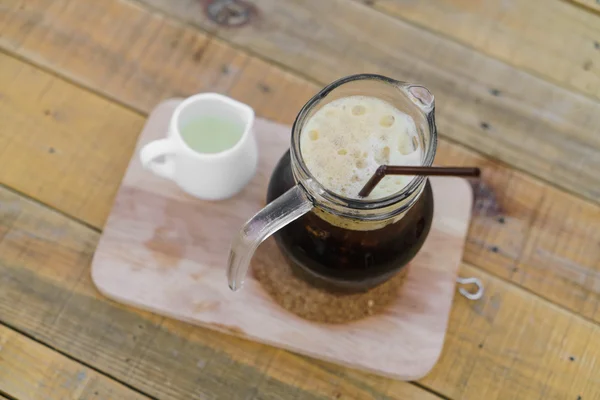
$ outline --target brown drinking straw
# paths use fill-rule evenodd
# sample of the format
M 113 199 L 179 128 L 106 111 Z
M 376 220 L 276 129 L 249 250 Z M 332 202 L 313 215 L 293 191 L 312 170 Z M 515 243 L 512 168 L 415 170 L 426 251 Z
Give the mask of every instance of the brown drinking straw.
M 480 169 L 476 167 L 441 167 L 419 166 L 401 166 L 381 165 L 375 172 L 359 193 L 359 197 L 367 197 L 381 180 L 387 175 L 413 175 L 436 176 L 449 176 L 472 177 L 478 177 L 480 174 Z

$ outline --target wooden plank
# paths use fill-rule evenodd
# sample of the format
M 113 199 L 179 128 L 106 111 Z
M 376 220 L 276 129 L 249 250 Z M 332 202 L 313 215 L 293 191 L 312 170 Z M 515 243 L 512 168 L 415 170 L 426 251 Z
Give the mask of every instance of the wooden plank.
M 0 315 L 7 315 L 10 321 L 77 357 L 91 361 L 95 366 L 118 376 L 131 376 L 128 382 L 154 395 L 193 396 L 196 385 L 189 375 L 180 378 L 180 368 L 196 372 L 197 365 L 215 367 L 201 383 L 208 386 L 205 393 L 223 393 L 223 385 L 218 376 L 231 376 L 230 394 L 254 389 L 261 393 L 280 393 L 298 390 L 281 384 L 298 386 L 302 389 L 327 397 L 343 386 L 341 393 L 354 393 L 358 387 L 365 396 L 378 387 L 392 397 L 417 398 L 424 394 L 398 383 L 342 370 L 239 340 L 225 337 L 171 321 L 163 321 L 159 318 L 105 302 L 92 289 L 87 272 L 87 266 L 98 236 L 46 210 L 44 219 L 22 210 L 14 196 L 2 199 L 5 214 L 0 219 L 4 225 L 0 245 L 0 263 L 6 271 L 2 271 L 3 296 L 0 302 Z M 543 185 L 505 167 L 489 162 L 489 175 L 486 179 L 498 196 L 496 201 L 507 208 L 506 222 L 500 223 L 493 203 L 483 204 L 478 217 L 479 230 L 487 229 L 490 238 L 515 246 L 511 239 L 528 229 L 527 222 L 544 194 Z M 431 387 L 453 393 L 457 384 L 454 362 L 465 364 L 466 371 L 461 372 L 460 379 L 472 371 L 473 352 L 442 358 L 451 364 L 433 375 L 435 379 Z M 509 308 L 529 298 L 535 305 L 523 312 L 536 313 L 541 308 L 541 318 L 553 321 L 555 313 L 569 315 L 500 281 L 501 286 L 517 291 L 518 297 L 508 302 Z M 495 372 L 494 360 L 500 357 L 506 365 L 515 357 L 513 349 L 501 347 L 519 338 L 514 335 L 492 348 L 479 367 Z M 464 332 L 485 325 L 490 316 L 460 315 L 452 318 L 451 326 L 465 327 L 461 334 L 452 334 L 455 342 L 465 344 Z M 260 77 L 267 73 L 273 85 L 277 86 L 277 69 L 268 70 L 263 62 L 254 61 L 247 64 L 248 76 Z M 457 146 L 443 144 L 441 154 L 452 159 L 467 159 L 471 153 Z M 514 324 L 507 315 L 504 319 L 480 335 L 515 331 Z M 245 86 L 233 86 L 232 91 L 249 95 L 262 91 L 254 79 L 243 80 Z M 526 364 L 516 372 L 509 372 L 508 383 L 530 380 Z M 239 383 L 246 378 L 263 382 L 259 390 Z M 524 333 L 535 338 L 541 334 L 534 325 Z M 499 261 L 510 262 L 510 256 L 497 251 Z M 579 208 L 588 204 L 565 194 Z M 524 352 L 525 360 L 536 359 L 538 353 Z M 499 189 L 508 186 L 515 189 L 515 193 L 503 193 Z M 518 196 L 523 186 L 528 188 L 529 197 Z M 500 233 L 494 231 L 495 225 L 511 227 Z M 545 389 L 559 396 L 565 388 Z M 493 379 L 489 375 L 473 378 L 473 386 L 481 379 Z M 584 374 L 592 359 L 575 372 Z M 535 389 L 546 388 L 548 384 L 534 381 Z M 153 381 L 170 383 L 153 388 L 149 387 Z M 292 84 L 286 85 L 289 96 L 296 93 Z M 592 325 L 576 318 L 576 324 Z M 469 392 L 471 386 L 457 385 Z M 470 305 L 466 303 L 466 313 L 471 313 Z M 462 273 L 469 274 L 474 272 L 466 268 Z M 165 378 L 165 370 L 173 373 Z M 543 373 L 552 373 L 550 367 Z
M 434 371 L 422 381 L 427 386 L 431 387 L 452 398 L 465 399 L 576 399 L 597 398 L 600 394 L 600 381 L 595 370 L 595 358 L 600 356 L 600 348 L 594 343 L 600 333 L 598 324 L 582 323 L 579 317 L 543 302 L 539 298 L 480 272 L 472 267 L 464 266 L 462 273 L 466 276 L 475 276 L 482 279 L 487 293 L 481 302 L 473 303 L 461 297 L 456 299 L 452 313 L 446 349 Z M 571 373 L 578 369 L 581 375 Z
M 0 53 L 0 118 L 2 125 L 0 132 L 0 154 L 4 166 L 0 170 L 0 181 L 30 196 L 43 198 L 43 202 L 63 210 L 68 210 L 69 214 L 93 225 L 102 225 L 116 191 L 116 184 L 124 172 L 135 143 L 136 135 L 143 125 L 143 117 L 94 95 L 83 92 L 78 88 L 55 77 Z
M 600 321 L 600 303 L 598 295 L 600 289 L 600 211 L 597 207 L 586 204 L 571 202 L 571 197 L 553 188 L 546 188 L 534 220 L 530 228 L 530 234 L 523 248 L 523 252 L 511 277 L 512 280 L 545 297 L 553 297 L 560 304 L 596 321 Z
M 498 210 L 494 207 L 493 196 L 484 197 L 488 202 L 489 207 L 483 207 L 483 214 L 485 218 L 480 220 L 482 226 L 479 235 L 486 234 L 484 243 L 478 235 L 472 238 L 477 241 L 474 245 L 478 252 L 477 256 L 484 260 L 488 259 L 486 253 L 491 253 L 490 263 L 495 272 L 505 268 L 509 271 L 518 256 L 520 248 L 519 239 L 527 237 L 531 220 L 537 220 L 536 206 L 546 192 L 543 185 L 538 182 L 498 164 L 487 161 L 490 165 L 489 176 L 484 179 L 494 191 L 498 204 L 502 205 L 506 218 L 505 223 L 499 222 Z M 294 95 L 295 89 L 309 91 L 314 88 L 287 74 L 281 75 L 276 69 L 258 60 L 249 59 L 244 74 L 255 77 L 251 80 L 241 80 L 229 91 L 236 96 L 243 96 L 252 99 L 255 95 L 258 100 L 271 99 L 268 105 L 279 104 L 282 112 L 294 116 L 295 110 L 287 107 L 288 97 L 292 97 L 293 101 L 304 102 Z M 268 77 L 275 87 L 285 86 L 288 95 L 282 97 L 281 92 L 268 91 L 261 86 L 263 77 Z M 569 218 L 566 220 L 552 219 L 551 227 L 553 232 L 561 232 L 564 227 L 573 225 Z M 566 199 L 575 202 L 575 209 L 583 207 L 595 210 L 594 206 L 567 195 Z M 590 262 L 594 263 L 595 247 L 589 247 L 595 243 L 591 237 L 581 247 L 590 249 Z M 506 244 L 509 251 L 506 255 L 501 247 L 494 247 L 497 243 Z M 458 147 L 454 147 L 458 153 L 473 154 Z M 577 222 L 576 226 L 588 226 L 589 221 Z M 592 292 L 590 297 L 593 304 L 597 292 Z M 66 256 L 60 252 L 56 257 L 60 259 Z M 527 188 L 527 195 L 522 195 L 523 188 Z M 67 283 L 74 281 L 63 276 Z M 104 319 L 103 323 L 110 323 L 111 319 Z M 49 275 L 56 272 L 50 268 Z M 560 290 L 562 285 L 557 284 L 556 288 Z M 85 311 L 81 309 L 80 314 L 85 315 Z M 504 229 L 507 224 L 511 229 Z M 499 261 L 505 264 L 494 264 Z M 546 201 L 551 202 L 552 196 Z M 277 79 L 284 79 L 282 83 Z M 279 368 L 286 368 L 280 364 Z M 440 151 L 441 158 L 444 152 Z M 218 48 L 223 48 L 220 43 Z M 501 230 L 496 230 L 497 225 Z M 511 190 L 505 190 L 509 186 Z
M 430 88 L 437 98 L 437 118 L 440 133 L 486 154 L 596 201 L 600 201 L 600 176 L 593 172 L 600 169 L 600 138 L 597 127 L 600 123 L 600 103 L 594 100 L 555 85 L 471 48 L 398 19 L 391 18 L 362 4 L 345 0 L 327 0 L 319 2 L 309 2 L 298 0 L 255 0 L 256 12 L 247 25 L 240 28 L 221 28 L 205 15 L 206 2 L 182 0 L 141 0 L 146 4 L 197 26 L 323 84 L 349 74 L 363 72 L 378 72 L 403 80 L 421 83 Z M 582 68 L 591 69 L 594 64 L 600 65 L 600 52 L 596 52 L 593 60 L 586 60 Z M 584 79 L 591 77 L 600 82 L 600 75 L 586 73 Z M 537 57 L 530 47 L 526 53 L 528 57 Z M 567 58 L 560 52 L 560 60 Z
M 5 171 L 0 170 L 0 181 L 43 202 L 100 228 L 111 209 L 112 198 L 118 187 L 143 121 L 142 117 L 114 105 L 55 77 L 6 56 L 0 56 L 0 77 L 6 84 L 0 104 L 0 113 L 9 128 L 0 133 L 11 150 L 3 152 Z M 436 160 L 440 164 L 478 165 L 483 168 L 483 188 L 470 231 L 464 260 L 504 278 L 524 286 L 549 299 L 589 318 L 599 321 L 600 288 L 595 280 L 600 272 L 598 243 L 600 232 L 592 227 L 600 225 L 599 207 L 553 188 L 522 173 L 445 140 L 441 140 Z M 219 90 L 254 106 L 258 114 L 278 121 L 290 123 L 304 102 L 318 89 L 316 85 L 284 72 L 272 65 L 213 40 L 205 48 L 197 78 L 197 90 Z M 149 104 L 138 103 L 145 113 L 162 99 L 147 97 L 145 93 L 153 93 L 150 80 L 143 91 L 122 93 L 115 90 L 115 95 L 136 96 Z M 162 75 L 162 85 L 178 90 L 179 75 L 174 72 Z M 46 124 L 43 119 L 46 108 L 59 115 L 74 115 L 74 121 L 65 118 Z M 541 213 L 540 205 L 560 203 L 559 212 Z M 560 236 L 567 247 L 560 247 L 550 240 L 537 241 L 543 234 L 550 238 Z M 90 69 L 88 81 L 93 82 L 95 75 L 94 68 L 102 63 L 95 63 Z M 23 121 L 40 121 L 33 130 Z M 96 109 L 107 109 L 103 118 L 97 117 Z M 31 174 L 30 164 L 40 165 L 35 175 Z M 44 103 L 39 105 L 30 99 L 44 98 Z M 191 85 L 180 90 L 196 91 Z M 56 150 L 52 155 L 46 151 L 51 147 Z M 118 128 L 105 129 L 107 124 Z M 94 196 L 86 195 L 94 189 Z
M 0 182 L 95 226 L 99 227 L 103 225 L 145 119 L 135 112 L 125 109 L 29 65 L 0 53 L 0 118 L 3 122 L 3 128 L 0 132 L 0 151 L 4 165 L 0 172 Z M 243 101 L 251 102 L 258 113 L 270 119 L 290 121 L 316 88 L 308 85 L 296 92 L 298 97 L 289 100 L 290 106 L 282 110 L 276 105 L 283 100 L 287 81 L 301 82 L 295 77 L 277 74 L 277 85 L 272 85 L 269 78 L 263 79 L 264 74 L 277 69 L 259 62 L 259 70 L 256 62 L 228 47 L 215 43 L 206 47 L 207 56 L 200 65 L 202 82 L 198 90 L 228 91 L 247 62 L 254 79 L 261 80 L 255 86 L 237 85 L 233 94 Z M 146 112 L 163 97 L 158 88 L 149 103 L 141 105 Z M 180 78 L 176 70 L 165 80 L 165 85 Z M 182 87 L 191 87 L 185 81 Z M 138 91 L 142 99 L 144 94 Z
M 180 24 L 131 4 L 115 0 L 104 2 L 36 0 L 32 1 L 10 0 L 11 7 L 0 8 L 0 22 L 5 21 L 0 28 L 0 47 L 19 54 L 36 63 L 42 64 L 56 71 L 63 71 L 67 77 L 139 110 L 148 111 L 159 99 L 186 96 L 199 91 L 225 91 L 236 81 L 248 58 L 245 54 L 222 45 L 212 45 L 206 36 Z M 95 18 L 86 18 L 93 14 Z
M 594 0 L 567 0 L 570 2 L 574 4 L 585 8 L 590 11 L 595 12 L 600 12 L 600 4 L 598 1 Z
M 323 83 L 351 73 L 368 71 L 385 73 L 405 80 L 421 82 L 430 87 L 437 97 L 439 130 L 443 134 L 517 167 L 596 201 L 600 199 L 600 177 L 593 172 L 600 169 L 600 135 L 595 134 L 600 123 L 600 106 L 597 102 L 558 87 L 468 48 L 411 25 L 385 16 L 365 6 L 343 0 L 329 0 L 317 4 L 297 1 L 261 0 L 256 2 L 260 17 L 241 29 L 219 29 L 205 17 L 202 2 L 151 0 L 143 0 L 148 4 L 188 21 Z M 33 0 L 29 1 L 11 0 L 13 7 L 4 7 L 0 20 L 6 21 L 1 31 L 0 47 L 16 53 L 140 110 L 148 110 L 157 100 L 174 95 L 185 95 L 202 90 L 224 90 L 236 80 L 247 56 L 180 24 L 144 10 L 124 0 L 114 0 L 106 2 Z M 214 63 L 205 53 L 214 46 L 230 56 L 227 63 L 206 73 L 206 66 Z M 379 41 L 354 39 L 368 31 Z M 90 19 L 90 6 L 96 17 Z M 108 25 L 120 27 L 108 30 Z
M 0 390 L 12 397 L 18 399 L 40 399 L 48 400 L 52 399 L 63 400 L 68 398 L 87 399 L 148 399 L 148 397 L 140 394 L 113 380 L 50 349 L 0 324 Z
M 3 321 L 47 344 L 156 398 L 183 399 L 246 399 L 253 396 L 268 399 L 291 397 L 307 399 L 354 398 L 399 398 L 432 400 L 438 398 L 409 383 L 391 381 L 364 374 L 355 380 L 347 380 L 339 376 L 340 369 L 329 364 L 323 364 L 269 347 L 238 339 L 122 306 L 108 300 L 98 294 L 90 279 L 89 265 L 99 234 L 59 214 L 4 189 L 0 189 L 0 315 Z
M 587 318 L 600 322 L 600 285 L 600 249 L 597 244 L 600 240 L 600 207 L 537 181 L 526 175 L 457 146 L 442 142 L 438 152 L 437 162 L 441 164 L 479 165 L 483 171 L 481 185 L 475 189 L 478 195 L 464 256 L 464 260 L 524 287 Z
M 307 399 L 326 398 L 428 399 L 434 396 L 410 384 L 369 375 L 220 334 L 118 305 L 99 296 L 90 281 L 88 265 L 98 234 L 43 207 L 5 190 L 0 190 L 0 284 L 0 314 L 3 320 L 55 348 L 87 363 L 157 398 L 205 399 L 210 398 L 242 399 L 252 396 L 268 399 L 287 397 Z M 470 302 L 460 296 L 455 297 L 444 353 L 433 372 L 420 383 L 449 398 L 476 399 L 538 398 L 542 393 L 545 399 L 596 398 L 600 395 L 600 382 L 594 371 L 600 360 L 600 327 L 521 289 L 469 266 L 462 266 L 461 275 L 483 278 L 487 293 L 481 302 Z
M 598 41 L 600 37 L 600 25 L 597 15 L 567 3 L 571 1 L 598 8 L 597 0 L 570 0 L 566 1 L 526 0 L 495 1 L 487 2 L 452 0 L 442 0 L 423 2 L 410 2 L 394 0 L 361 0 L 366 4 L 386 14 L 415 24 L 448 37 L 518 68 L 526 70 L 566 87 L 586 94 L 596 99 L 600 98 L 600 55 Z

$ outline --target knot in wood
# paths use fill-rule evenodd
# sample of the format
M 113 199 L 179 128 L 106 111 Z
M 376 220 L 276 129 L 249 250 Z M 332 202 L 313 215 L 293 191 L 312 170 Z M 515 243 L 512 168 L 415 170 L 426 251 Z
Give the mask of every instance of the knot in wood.
M 250 4 L 241 0 L 211 0 L 206 7 L 206 13 L 209 19 L 221 26 L 230 27 L 239 27 L 247 24 L 255 13 L 255 8 Z

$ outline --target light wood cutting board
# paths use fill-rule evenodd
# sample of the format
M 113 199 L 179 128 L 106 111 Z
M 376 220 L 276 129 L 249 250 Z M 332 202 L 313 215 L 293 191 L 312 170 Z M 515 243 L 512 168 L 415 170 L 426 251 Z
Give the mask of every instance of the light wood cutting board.
M 225 267 L 231 238 L 248 218 L 264 206 L 267 183 L 275 164 L 289 146 L 290 127 L 258 119 L 255 128 L 260 154 L 258 171 L 252 182 L 234 198 L 218 202 L 202 201 L 186 195 L 174 183 L 157 177 L 142 169 L 137 155 L 141 146 L 166 134 L 168 121 L 179 100 L 172 99 L 160 104 L 149 117 L 116 198 L 92 263 L 92 278 L 101 293 L 117 301 L 185 321 L 286 349 L 313 357 L 402 380 L 419 379 L 430 371 L 441 353 L 470 216 L 472 193 L 467 181 L 456 178 L 432 179 L 435 205 L 434 221 L 428 238 L 421 251 L 413 261 L 398 299 L 382 313 L 348 324 L 332 325 L 309 322 L 289 313 L 271 300 L 258 283 L 250 275 L 241 291 L 234 293 L 227 286 Z M 281 256 L 271 240 L 267 240 L 258 250 L 252 262 L 279 260 Z

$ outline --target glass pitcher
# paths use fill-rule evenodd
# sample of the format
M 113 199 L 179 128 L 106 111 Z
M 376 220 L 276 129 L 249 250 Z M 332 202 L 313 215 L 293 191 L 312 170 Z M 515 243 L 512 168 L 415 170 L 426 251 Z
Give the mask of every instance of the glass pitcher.
M 267 196 L 268 204 L 246 223 L 232 242 L 228 263 L 227 275 L 230 288 L 235 291 L 241 288 L 254 252 L 265 239 L 273 235 L 295 274 L 312 284 L 329 290 L 348 291 L 366 290 L 383 282 L 401 270 L 419 251 L 430 229 L 433 213 L 433 196 L 428 180 L 422 176 L 416 176 L 400 192 L 375 200 L 346 198 L 328 190 L 315 179 L 305 165 L 300 146 L 300 136 L 304 126 L 314 113 L 326 104 L 342 97 L 359 95 L 376 97 L 386 101 L 413 118 L 417 131 L 417 137 L 412 137 L 413 147 L 421 149 L 421 165 L 431 166 L 436 153 L 437 137 L 434 115 L 434 97 L 425 87 L 398 81 L 383 76 L 371 74 L 360 74 L 342 78 L 330 84 L 309 100 L 299 113 L 293 125 L 290 150 L 282 157 L 271 176 Z

